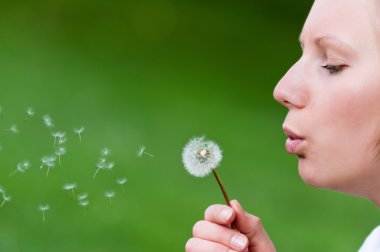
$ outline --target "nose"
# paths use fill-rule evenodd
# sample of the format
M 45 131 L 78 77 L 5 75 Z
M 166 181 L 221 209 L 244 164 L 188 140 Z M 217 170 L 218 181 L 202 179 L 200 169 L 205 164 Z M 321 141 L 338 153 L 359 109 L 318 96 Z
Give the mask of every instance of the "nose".
M 300 61 L 299 61 L 291 67 L 278 83 L 275 88 L 273 94 L 275 100 L 289 109 L 301 109 L 305 107 L 307 103 L 308 98 L 305 72 L 302 66 Z

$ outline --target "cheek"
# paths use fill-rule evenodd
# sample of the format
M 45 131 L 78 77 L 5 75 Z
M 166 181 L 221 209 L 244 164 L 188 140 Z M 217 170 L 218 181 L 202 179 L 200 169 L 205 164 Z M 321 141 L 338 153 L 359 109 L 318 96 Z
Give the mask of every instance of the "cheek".
M 315 103 L 311 104 L 309 114 L 313 115 L 309 123 L 310 128 L 312 129 L 310 141 L 310 151 L 307 160 L 300 160 L 299 168 L 300 174 L 304 179 L 308 183 L 318 187 L 345 181 L 346 182 L 364 175 L 376 155 L 374 148 L 378 139 L 379 130 L 380 104 L 380 85 L 359 85 L 337 89 L 331 89 L 319 96 L 315 96 Z M 369 88 L 364 90 L 364 86 Z

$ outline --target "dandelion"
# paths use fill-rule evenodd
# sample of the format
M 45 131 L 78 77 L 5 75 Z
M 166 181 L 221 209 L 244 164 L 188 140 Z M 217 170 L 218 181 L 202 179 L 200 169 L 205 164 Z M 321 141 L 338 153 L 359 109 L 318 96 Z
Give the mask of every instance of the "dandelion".
M 77 135 L 78 133 L 78 136 L 81 143 L 82 141 L 81 135 L 84 131 L 86 129 L 82 126 L 79 128 L 74 128 L 74 131 Z
M 124 195 L 125 193 L 125 183 L 127 182 L 127 178 L 123 177 L 121 178 L 120 178 L 116 180 L 117 184 L 119 184 L 122 188 Z
M 58 148 L 55 152 L 55 153 L 58 157 L 59 163 L 60 166 L 61 162 L 61 156 L 66 154 L 66 148 L 61 146 L 62 147 L 58 147 Z
M 46 166 L 47 167 L 47 171 L 46 176 L 48 176 L 51 169 L 55 167 L 55 163 L 57 158 L 55 155 L 51 155 L 49 156 L 43 156 L 41 159 L 42 165 L 41 163 L 40 169 L 41 169 Z
M 97 169 L 94 174 L 93 176 L 94 180 L 96 176 L 99 171 L 107 168 L 106 158 L 105 160 L 105 158 L 101 158 L 97 164 L 96 167 L 97 165 Z
M 54 148 L 56 145 L 58 141 L 58 144 L 63 144 L 67 140 L 66 136 L 66 132 L 62 132 L 59 131 L 55 132 L 51 133 L 51 134 L 54 138 Z
M 26 111 L 27 119 L 33 117 L 35 114 L 34 109 L 31 107 L 29 107 L 29 109 L 28 107 Z
M 100 153 L 102 157 L 106 157 L 110 155 L 111 153 L 110 149 L 108 148 L 103 148 Z
M 186 145 L 183 150 L 182 157 L 183 163 L 187 171 L 192 175 L 198 177 L 204 177 L 212 172 L 216 179 L 223 193 L 226 202 L 229 207 L 230 205 L 230 201 L 228 197 L 227 193 L 218 175 L 215 170 L 221 162 L 222 158 L 222 152 L 217 144 L 209 140 L 205 139 L 205 137 L 197 137 L 190 140 Z
M 83 207 L 84 215 L 85 217 L 87 213 L 87 208 L 90 202 L 88 201 L 90 200 L 84 199 L 86 200 L 81 200 L 77 203 L 82 207 Z
M 80 201 L 84 200 L 88 198 L 88 194 L 86 193 L 82 193 L 77 196 L 77 200 Z
M 1 204 L 0 207 L 0 208 L 4 206 L 6 202 L 10 202 L 12 198 L 11 197 L 10 195 L 6 195 L 5 193 L 6 192 L 2 193 L 2 199 L 3 199 Z
M 112 208 L 112 198 L 114 198 L 116 194 L 116 192 L 114 191 L 106 191 L 104 195 L 105 195 L 106 199 L 107 198 L 111 208 Z
M 43 205 L 39 205 L 38 207 L 38 210 L 42 212 L 42 221 L 45 222 L 46 222 L 45 213 L 46 212 L 50 209 L 50 206 L 47 204 Z
M 107 162 L 105 168 L 111 172 L 114 177 L 113 167 L 114 168 L 115 163 L 113 162 L 109 162 L 108 164 Z
M 45 125 L 49 128 L 53 128 L 54 126 L 52 119 L 49 115 L 48 116 L 47 114 L 43 116 L 43 121 Z
M 155 157 L 153 155 L 147 152 L 145 152 L 146 148 L 147 147 L 143 145 L 143 146 L 140 147 L 137 153 L 137 156 L 140 157 L 144 154 L 145 154 L 151 157 Z
M 75 198 L 75 193 L 76 183 L 67 183 L 69 184 L 65 184 L 63 187 L 63 189 L 69 191 L 70 195 L 70 199 L 72 197 L 74 200 Z
M 5 129 L 3 130 L 8 131 L 9 131 L 15 134 L 18 134 L 19 132 L 18 128 L 16 124 L 13 124 L 9 127 L 11 128 Z
M 17 164 L 16 168 L 17 169 L 13 171 L 13 172 L 9 174 L 9 178 L 10 177 L 17 173 L 17 172 L 21 173 L 25 173 L 30 167 L 30 162 L 26 160 L 26 161 L 21 162 Z

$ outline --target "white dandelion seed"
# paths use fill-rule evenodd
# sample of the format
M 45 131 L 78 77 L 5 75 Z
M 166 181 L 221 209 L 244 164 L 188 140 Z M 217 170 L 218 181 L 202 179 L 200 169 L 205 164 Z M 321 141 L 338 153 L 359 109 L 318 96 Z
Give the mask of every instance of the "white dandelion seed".
M 137 153 L 137 156 L 140 157 L 144 154 L 150 156 L 150 157 L 154 157 L 155 156 L 145 151 L 146 149 L 146 145 L 145 147 L 144 145 L 140 147 Z
M 25 173 L 30 167 L 30 162 L 26 160 L 26 161 L 21 162 L 17 164 L 16 168 L 17 169 L 13 171 L 13 172 L 9 174 L 9 178 L 10 177 L 17 173 L 17 172 L 21 173 Z
M 2 203 L 0 204 L 0 208 L 4 206 L 6 202 L 10 202 L 12 198 L 10 195 L 6 195 L 5 193 L 6 192 L 2 193 Z
M 114 198 L 116 194 L 116 192 L 114 191 L 106 191 L 104 195 L 107 199 L 109 203 L 111 208 L 112 208 L 112 198 Z
M 89 204 L 90 203 L 88 199 L 86 199 L 78 201 L 78 203 L 82 208 L 83 206 L 84 216 L 88 215 L 87 214 L 87 208 Z
M 43 116 L 43 121 L 45 125 L 49 128 L 53 128 L 54 126 L 52 119 L 49 115 L 48 116 L 47 114 Z
M 55 167 L 55 165 L 57 157 L 55 155 L 51 155 L 49 156 L 43 156 L 41 159 L 42 165 L 41 163 L 40 169 L 41 169 L 45 167 L 47 168 L 46 176 L 48 176 L 50 172 L 51 169 Z
M 113 176 L 115 176 L 113 170 L 113 169 L 115 165 L 115 163 L 113 162 L 108 162 L 110 163 L 106 163 L 106 167 L 105 168 L 111 172 Z
M 111 153 L 110 149 L 106 147 L 107 148 L 103 148 L 100 153 L 102 157 L 106 157 L 110 155 Z
M 38 210 L 42 212 L 42 221 L 45 222 L 46 222 L 45 213 L 46 212 L 49 210 L 50 210 L 50 206 L 47 204 L 43 204 L 45 205 L 40 205 L 38 206 Z
M 123 177 L 121 178 L 120 178 L 116 180 L 117 184 L 119 184 L 122 188 L 124 194 L 125 192 L 125 185 L 127 181 L 127 178 Z
M 75 193 L 76 183 L 68 183 L 64 185 L 63 188 L 65 190 L 70 191 L 68 192 L 72 194 L 70 194 L 70 198 L 73 197 L 71 198 L 75 199 Z
M 188 142 L 184 148 L 182 153 L 182 157 L 183 163 L 187 171 L 192 175 L 198 177 L 204 177 L 212 172 L 218 183 L 228 206 L 231 206 L 227 193 L 224 186 L 215 170 L 221 162 L 222 158 L 222 152 L 217 144 L 212 141 L 205 139 L 205 137 L 195 137 Z
M 66 154 L 66 148 L 62 146 L 61 146 L 57 148 L 55 152 L 55 153 L 58 157 L 59 163 L 60 166 L 61 162 L 61 156 Z
M 6 131 L 10 131 L 11 133 L 18 134 L 19 132 L 18 128 L 16 124 L 13 124 L 9 127 L 11 128 L 5 129 L 3 130 Z
M 93 176 L 94 180 L 97 174 L 100 170 L 103 170 L 107 168 L 107 163 L 105 158 L 101 158 L 97 164 L 96 167 L 97 165 L 97 169 L 94 174 Z
M 86 193 L 80 193 L 82 194 L 78 194 L 77 199 L 79 201 L 80 201 L 84 200 L 88 198 L 88 194 Z
M 74 131 L 77 135 L 78 133 L 78 135 L 80 142 L 82 142 L 82 138 L 81 135 L 84 131 L 86 129 L 82 126 L 79 128 L 74 128 Z
M 30 108 L 27 108 L 26 113 L 27 117 L 30 118 L 34 116 L 35 114 L 34 109 L 32 107 L 28 107 Z

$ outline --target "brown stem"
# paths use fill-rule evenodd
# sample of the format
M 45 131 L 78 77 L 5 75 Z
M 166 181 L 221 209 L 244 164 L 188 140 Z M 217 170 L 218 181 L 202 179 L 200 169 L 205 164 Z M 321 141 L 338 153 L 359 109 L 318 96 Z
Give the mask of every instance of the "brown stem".
M 216 179 L 221 190 L 222 190 L 224 198 L 226 202 L 227 206 L 231 207 L 230 201 L 225 188 L 216 171 L 215 170 L 214 168 L 212 171 L 214 176 Z M 235 221 L 234 220 L 231 224 L 231 228 L 235 229 L 237 232 L 238 230 L 236 227 Z

